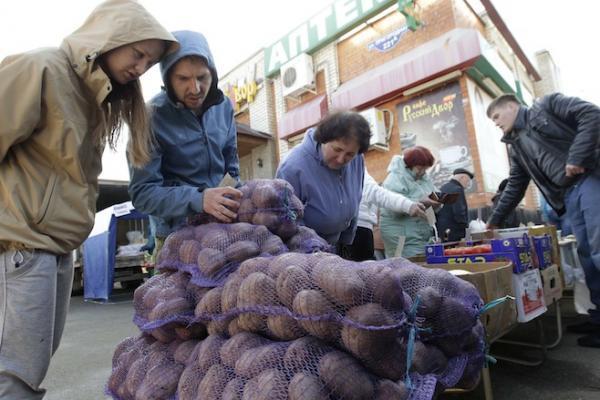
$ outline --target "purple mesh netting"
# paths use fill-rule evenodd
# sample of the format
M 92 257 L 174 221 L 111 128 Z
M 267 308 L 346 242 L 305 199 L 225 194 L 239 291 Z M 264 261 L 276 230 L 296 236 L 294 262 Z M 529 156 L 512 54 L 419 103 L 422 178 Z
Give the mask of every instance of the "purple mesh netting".
M 304 206 L 294 194 L 293 188 L 287 181 L 279 179 L 256 179 L 248 181 L 238 189 L 243 193 L 237 213 L 238 214 L 236 222 L 245 222 L 253 224 L 266 226 L 271 232 L 286 240 L 294 235 L 297 230 L 297 221 L 302 219 Z M 202 213 L 188 218 L 189 225 L 198 225 L 213 222 L 218 222 L 215 217 Z

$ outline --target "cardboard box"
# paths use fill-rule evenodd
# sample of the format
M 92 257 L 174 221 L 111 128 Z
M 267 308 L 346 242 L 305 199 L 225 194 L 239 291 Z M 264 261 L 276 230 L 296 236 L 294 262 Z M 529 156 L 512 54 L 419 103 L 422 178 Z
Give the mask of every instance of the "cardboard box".
M 485 240 L 483 242 L 491 245 L 491 252 L 487 253 L 466 254 L 454 255 L 445 255 L 445 250 L 450 248 L 453 244 L 448 243 L 444 244 L 430 244 L 426 245 L 425 253 L 427 263 L 432 264 L 467 264 L 493 262 L 512 262 L 513 266 L 513 272 L 517 273 L 521 273 L 534 267 L 531 257 L 531 242 L 528 235 L 525 234 L 520 237 L 514 237 L 497 239 Z M 474 244 L 471 242 L 465 242 L 464 245 L 469 246 Z
M 557 235 L 557 231 L 556 227 L 551 225 L 547 226 L 543 225 L 539 225 L 537 226 L 529 227 L 529 231 L 530 235 L 539 236 L 546 234 L 550 236 L 551 240 L 552 249 L 551 254 L 552 264 L 557 265 L 560 271 L 561 263 L 559 249 L 559 244 Z
M 562 283 L 561 274 L 557 265 L 552 265 L 541 271 L 541 275 L 544 294 L 545 301 L 546 305 L 549 305 L 556 301 L 560 300 L 562 297 L 562 290 L 563 288 Z
M 532 320 L 547 311 L 541 277 L 539 269 L 532 269 L 520 274 L 513 274 L 512 278 L 517 307 L 517 320 L 520 322 L 527 322 Z
M 479 291 L 480 295 L 485 303 L 507 296 L 507 295 L 514 296 L 512 284 L 512 264 L 504 262 L 489 262 L 491 263 L 455 264 L 420 264 L 425 267 L 432 268 L 438 268 L 446 270 L 465 270 L 471 272 L 470 274 L 458 275 L 458 277 L 472 283 Z M 511 300 L 507 301 L 492 308 L 482 314 L 480 318 L 486 330 L 486 335 L 489 342 L 493 341 L 509 331 L 517 322 L 517 315 L 515 302 Z

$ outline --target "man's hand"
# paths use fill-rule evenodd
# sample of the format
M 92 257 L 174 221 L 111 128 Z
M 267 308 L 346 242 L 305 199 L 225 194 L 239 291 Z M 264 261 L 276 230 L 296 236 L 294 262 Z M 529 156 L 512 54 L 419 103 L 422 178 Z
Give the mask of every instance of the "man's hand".
M 425 212 L 426 206 L 419 202 L 415 202 L 410 208 L 408 214 L 412 217 L 419 217 L 425 219 L 426 219 L 426 214 Z
M 204 212 L 209 214 L 221 221 L 227 223 L 233 222 L 237 216 L 236 212 L 240 205 L 239 201 L 242 196 L 242 192 L 236 189 L 229 187 L 217 187 L 203 190 L 203 208 Z
M 585 172 L 585 168 L 576 165 L 568 164 L 567 164 L 565 168 L 565 172 L 567 177 L 574 177 L 581 174 Z

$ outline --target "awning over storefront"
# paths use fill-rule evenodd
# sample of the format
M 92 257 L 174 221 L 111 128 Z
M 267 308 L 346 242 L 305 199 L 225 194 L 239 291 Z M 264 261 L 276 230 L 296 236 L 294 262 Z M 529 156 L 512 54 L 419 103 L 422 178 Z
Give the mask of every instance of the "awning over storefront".
M 310 127 L 316 124 L 327 114 L 328 110 L 327 95 L 320 95 L 312 100 L 293 109 L 284 114 L 279 121 L 278 132 L 280 139 L 285 139 Z
M 350 109 L 368 105 L 377 101 L 393 97 L 402 91 L 454 70 L 467 68 L 473 65 L 492 49 L 479 32 L 473 29 L 462 29 L 458 28 L 450 31 L 388 62 L 366 72 L 342 84 L 331 96 L 332 107 L 338 109 Z M 502 88 L 509 87 L 515 83 L 508 77 L 504 77 L 503 82 L 496 82 Z M 490 77 L 495 81 L 499 78 L 499 74 L 495 77 Z

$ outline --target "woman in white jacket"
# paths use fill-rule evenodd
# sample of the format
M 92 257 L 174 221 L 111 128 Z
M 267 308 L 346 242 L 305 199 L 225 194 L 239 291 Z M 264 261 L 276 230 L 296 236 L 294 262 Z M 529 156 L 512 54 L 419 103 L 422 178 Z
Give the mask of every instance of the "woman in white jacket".
M 378 208 L 385 208 L 395 212 L 407 214 L 414 217 L 417 216 L 425 218 L 425 207 L 422 203 L 413 201 L 400 194 L 393 192 L 382 187 L 372 178 L 365 167 L 363 190 L 359 210 L 357 231 L 352 245 L 348 246 L 348 258 L 355 261 L 374 260 L 373 226 L 377 224 L 377 214 Z

